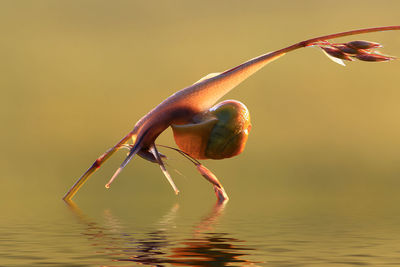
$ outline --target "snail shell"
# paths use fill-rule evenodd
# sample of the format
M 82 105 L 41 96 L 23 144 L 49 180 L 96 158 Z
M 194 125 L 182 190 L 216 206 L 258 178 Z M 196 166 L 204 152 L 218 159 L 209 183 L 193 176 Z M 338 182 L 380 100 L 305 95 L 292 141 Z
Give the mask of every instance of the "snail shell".
M 221 159 L 233 157 L 241 153 L 245 147 L 251 127 L 249 111 L 243 103 L 235 100 L 226 100 L 216 105 L 198 118 L 194 118 L 192 123 L 181 125 L 171 125 L 176 143 L 180 149 L 195 159 Z

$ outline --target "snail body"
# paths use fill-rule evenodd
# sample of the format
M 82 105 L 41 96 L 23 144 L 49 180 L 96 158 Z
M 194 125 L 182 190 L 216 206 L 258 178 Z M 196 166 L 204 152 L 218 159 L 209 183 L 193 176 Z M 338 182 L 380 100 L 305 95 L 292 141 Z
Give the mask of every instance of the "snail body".
M 244 104 L 236 100 L 226 100 L 214 106 L 200 116 L 194 117 L 192 122 L 187 124 L 179 125 L 171 124 L 173 130 L 174 138 L 176 143 L 181 150 L 196 159 L 221 159 L 233 157 L 241 153 L 245 147 L 251 127 L 249 111 Z

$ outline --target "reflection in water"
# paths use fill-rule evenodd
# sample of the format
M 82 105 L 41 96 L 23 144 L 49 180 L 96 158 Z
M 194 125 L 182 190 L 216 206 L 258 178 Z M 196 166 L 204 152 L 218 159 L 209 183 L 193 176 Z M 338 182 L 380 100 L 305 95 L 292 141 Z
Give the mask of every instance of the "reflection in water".
M 228 264 L 232 267 L 231 263 L 239 263 L 241 267 L 246 263 L 250 264 L 251 262 L 242 259 L 239 257 L 247 255 L 244 251 L 251 249 L 236 245 L 232 243 L 238 243 L 240 240 L 228 237 L 228 234 L 222 233 L 209 233 L 200 238 L 194 238 L 180 243 L 181 247 L 179 247 L 172 249 L 173 253 L 170 257 L 173 259 L 171 263 L 194 266 L 227 266 Z
M 194 266 L 225 266 L 231 263 L 240 263 L 240 267 L 247 263 L 251 263 L 239 257 L 248 255 L 242 251 L 250 250 L 252 249 L 236 244 L 242 241 L 228 236 L 230 235 L 226 233 L 209 233 L 205 232 L 213 230 L 213 226 L 223 213 L 223 211 L 227 202 L 221 203 L 217 202 L 210 213 L 203 217 L 203 218 L 195 227 L 193 238 L 180 242 L 179 246 L 173 248 L 170 257 L 171 259 L 170 263 Z
M 111 210 L 106 210 L 104 214 L 106 221 L 106 227 L 102 227 L 97 223 L 90 220 L 73 201 L 67 203 L 70 208 L 79 220 L 79 222 L 85 226 L 86 230 L 83 234 L 93 243 L 91 244 L 104 250 L 104 254 L 112 256 L 114 261 L 123 262 L 133 262 L 146 265 L 157 266 L 171 265 L 192 266 L 244 266 L 249 265 L 256 266 L 254 262 L 243 259 L 247 254 L 245 251 L 254 250 L 243 245 L 243 241 L 232 237 L 227 233 L 212 232 L 215 224 L 223 213 L 226 203 L 216 203 L 210 212 L 203 217 L 200 222 L 193 226 L 193 232 L 188 234 L 190 237 L 182 240 L 170 234 L 171 230 L 175 228 L 176 216 L 180 206 L 176 203 L 165 216 L 160 219 L 155 230 L 146 233 L 142 238 L 134 237 L 134 233 L 127 233 L 119 219 L 112 215 Z

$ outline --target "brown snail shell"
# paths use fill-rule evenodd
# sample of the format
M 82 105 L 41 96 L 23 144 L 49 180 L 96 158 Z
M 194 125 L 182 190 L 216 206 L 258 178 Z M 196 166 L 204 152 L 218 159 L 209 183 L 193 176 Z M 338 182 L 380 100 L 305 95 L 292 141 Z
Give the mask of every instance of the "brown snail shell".
M 176 143 L 180 149 L 195 159 L 221 159 L 233 157 L 241 153 L 245 147 L 251 127 L 249 111 L 243 103 L 235 100 L 227 100 L 217 104 L 199 118 L 195 119 L 192 123 L 181 125 L 171 125 Z

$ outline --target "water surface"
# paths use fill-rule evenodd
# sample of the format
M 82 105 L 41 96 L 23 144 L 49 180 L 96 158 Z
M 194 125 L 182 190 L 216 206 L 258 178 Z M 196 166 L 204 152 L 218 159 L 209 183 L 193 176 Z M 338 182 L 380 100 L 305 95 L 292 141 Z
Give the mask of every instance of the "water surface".
M 67 204 L 62 201 L 49 207 L 48 211 L 52 218 L 37 217 L 30 214 L 14 214 L 3 220 L 0 226 L 0 250 L 1 266 L 176 266 L 345 266 L 360 265 L 383 266 L 398 266 L 400 262 L 400 217 L 397 209 L 386 207 L 380 210 L 377 206 L 367 207 L 355 207 L 339 209 L 331 203 L 313 205 L 298 200 L 279 207 L 257 203 L 258 209 L 241 208 L 233 201 L 223 204 L 214 204 L 208 201 L 206 207 L 193 208 L 187 203 L 172 202 L 163 204 L 153 213 L 143 212 L 134 208 L 122 213 L 118 207 L 97 208 L 89 210 L 74 203 Z

